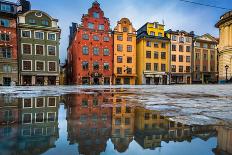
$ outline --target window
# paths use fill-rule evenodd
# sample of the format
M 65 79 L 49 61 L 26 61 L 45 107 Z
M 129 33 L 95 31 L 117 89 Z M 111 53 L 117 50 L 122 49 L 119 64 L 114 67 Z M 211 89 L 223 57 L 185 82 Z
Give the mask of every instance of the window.
M 36 113 L 35 116 L 35 121 L 36 123 L 40 123 L 44 122 L 44 113 Z
M 125 118 L 125 125 L 130 125 L 130 118 Z
M 210 67 L 210 71 L 213 72 L 215 72 L 215 68 L 212 64 Z
M 54 112 L 51 112 L 47 113 L 47 121 L 50 122 L 55 122 L 56 117 L 56 113 Z
M 183 62 L 183 55 L 179 55 L 179 62 Z
M 172 38 L 173 41 L 176 41 L 177 40 L 177 36 L 173 35 Z
M 44 71 L 44 62 L 42 61 L 36 61 L 36 71 Z
M 98 62 L 94 62 L 93 64 L 93 68 L 94 70 L 98 70 L 99 68 L 99 63 Z
M 176 65 L 173 65 L 171 66 L 172 72 L 176 72 Z
M 127 27 L 123 27 L 123 32 L 128 32 L 128 28 Z
M 49 97 L 48 100 L 48 107 L 56 107 L 56 98 L 54 97 Z
M 179 72 L 183 72 L 183 66 L 179 66 Z
M 21 37 L 26 38 L 30 38 L 31 36 L 31 31 L 27 30 L 22 30 L 21 33 Z
M 127 66 L 126 72 L 127 70 L 127 74 L 132 74 L 132 68 L 128 68 Z
M 49 22 L 46 20 L 42 20 L 42 25 L 45 26 L 49 26 Z
M 7 27 L 11 26 L 10 25 L 10 21 L 6 19 L 0 19 L 0 26 Z
M 30 44 L 22 44 L 22 54 L 31 54 L 32 50 L 32 45 Z
M 3 65 L 3 71 L 4 73 L 8 73 L 12 72 L 12 68 L 11 65 Z
M 151 47 L 151 42 L 149 41 L 147 41 L 146 44 L 147 47 Z
M 151 70 L 151 63 L 146 63 L 146 70 L 149 71 Z
M 203 46 L 203 48 L 208 48 L 208 44 L 204 43 Z
M 146 58 L 151 58 L 151 51 L 146 51 Z
M 215 45 L 211 44 L 210 47 L 211 49 L 215 49 Z
M 154 52 L 154 58 L 157 59 L 159 58 L 159 53 L 158 52 Z
M 207 60 L 207 55 L 208 54 L 204 53 L 204 60 Z
M 49 65 L 49 71 L 51 72 L 55 72 L 56 70 L 56 62 L 50 62 L 48 63 Z
M 158 63 L 154 63 L 154 71 L 158 71 L 159 67 Z
M 190 56 L 186 56 L 186 62 L 191 62 L 191 60 Z
M 104 70 L 109 70 L 109 63 L 104 63 Z
M 176 51 L 176 45 L 172 45 L 172 51 Z
M 166 59 L 166 52 L 161 52 L 161 59 Z
M 87 46 L 83 46 L 82 49 L 83 56 L 84 55 L 88 55 L 89 51 Z
M 186 42 L 188 42 L 188 44 L 191 40 L 191 38 L 190 37 L 186 37 Z
M 36 98 L 36 108 L 39 108 L 44 107 L 44 98 Z
M 32 69 L 32 61 L 23 60 L 23 71 L 31 71 Z
M 99 48 L 95 47 L 94 46 L 93 51 L 94 55 L 99 55 Z
M 123 61 L 123 57 L 121 56 L 117 56 L 117 63 L 122 63 Z
M 119 36 L 121 35 L 117 36 L 117 40 L 122 41 L 123 40 L 123 36 Z
M 99 41 L 99 37 L 96 35 L 94 35 L 93 38 L 94 41 Z
M 161 48 L 166 48 L 166 43 L 162 43 L 161 46 Z
M 196 53 L 196 55 L 195 55 L 197 60 L 200 60 L 200 53 Z
M 99 13 L 98 12 L 94 12 L 93 15 L 94 18 L 99 18 Z
M 132 57 L 127 57 L 127 63 L 132 63 Z
M 109 42 L 110 38 L 109 40 L 109 37 L 106 36 L 103 38 L 104 42 Z
M 184 37 L 180 37 L 179 40 L 179 42 L 184 43 Z
M 176 55 L 172 55 L 172 61 L 175 62 L 176 62 Z
M 131 45 L 127 45 L 127 52 L 132 52 L 132 46 Z
M 162 33 L 158 33 L 158 36 L 161 37 L 164 35 Z
M 158 48 L 159 47 L 159 43 L 157 42 L 155 42 L 154 45 L 155 48 Z
M 200 71 L 200 65 L 196 65 L 196 71 Z
M 56 47 L 54 46 L 48 45 L 48 55 L 51 56 L 55 56 L 56 54 Z
M 189 74 L 190 70 L 190 66 L 186 66 L 186 72 L 188 72 Z
M 0 52 L 2 52 L 3 56 L 2 54 L 3 58 L 11 58 L 12 56 L 11 52 L 12 54 L 12 52 L 10 48 L 0 48 Z
M 88 23 L 88 28 L 90 29 L 94 29 L 94 24 L 92 23 Z
M 186 52 L 190 52 L 191 48 L 190 46 L 186 46 Z
M 183 52 L 183 45 L 179 45 L 179 51 L 182 52 Z
M 145 120 L 149 120 L 150 118 L 150 114 L 149 113 L 145 113 L 144 118 Z
M 87 34 L 83 34 L 82 37 L 83 40 L 89 40 L 89 35 Z
M 117 74 L 122 74 L 122 68 L 121 67 L 117 67 Z
M 84 70 L 88 70 L 88 66 L 89 66 L 87 61 L 83 61 L 82 64 L 82 69 Z
M 44 38 L 44 33 L 42 32 L 35 32 L 35 39 L 39 39 L 43 40 Z
M 1 4 L 1 11 L 10 12 L 11 12 L 11 6 L 6 4 Z
M 151 30 L 150 35 L 155 36 L 155 32 L 152 32 Z
M 166 64 L 161 64 L 161 71 L 165 72 L 166 70 Z
M 117 51 L 121 51 L 119 52 L 123 51 L 123 45 L 122 44 L 118 44 L 117 47 Z
M 207 66 L 203 66 L 203 71 L 206 72 L 207 70 Z
M 115 125 L 121 125 L 121 118 L 116 118 L 115 121 Z
M 104 48 L 103 53 L 104 56 L 109 56 L 110 54 L 110 52 L 108 48 Z
M 48 40 L 52 40 L 55 41 L 56 39 L 56 34 L 54 33 L 48 33 Z
M 86 99 L 82 99 L 82 107 L 88 107 L 88 100 Z
M 196 42 L 195 45 L 196 47 L 200 47 L 200 43 L 198 42 Z
M 23 116 L 23 124 L 28 124 L 32 123 L 32 114 L 30 113 L 24 113 Z
M 10 39 L 10 38 L 9 34 L 4 33 L 0 35 L 0 40 L 3 41 L 9 41 Z
M 36 51 L 36 55 L 43 55 L 44 53 L 44 46 L 42 45 L 35 45 L 36 50 L 34 51 Z
M 127 41 L 132 41 L 132 37 L 127 37 Z

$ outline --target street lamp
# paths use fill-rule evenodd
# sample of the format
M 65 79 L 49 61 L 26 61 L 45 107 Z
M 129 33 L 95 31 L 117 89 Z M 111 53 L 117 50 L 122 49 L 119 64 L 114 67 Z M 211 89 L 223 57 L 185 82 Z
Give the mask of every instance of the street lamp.
M 225 66 L 226 72 L 226 84 L 228 81 L 228 75 L 227 77 L 229 66 L 227 65 Z

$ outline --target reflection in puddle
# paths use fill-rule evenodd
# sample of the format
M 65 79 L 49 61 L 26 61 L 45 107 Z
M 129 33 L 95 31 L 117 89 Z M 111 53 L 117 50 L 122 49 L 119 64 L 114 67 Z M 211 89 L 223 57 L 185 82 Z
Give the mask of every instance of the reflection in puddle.
M 72 154 L 116 154 L 120 153 L 131 154 L 196 154 L 213 154 L 218 155 L 223 152 L 232 153 L 232 129 L 224 126 L 206 125 L 202 126 L 198 125 L 187 125 L 174 121 L 168 117 L 163 115 L 160 111 L 146 109 L 134 101 L 129 101 L 122 97 L 120 93 L 116 93 L 97 91 L 89 94 L 87 90 L 85 94 L 70 94 L 57 97 L 52 96 L 50 97 L 13 98 L 8 96 L 0 96 L 0 154 L 6 155 L 15 154 L 49 154 L 48 151 L 52 149 L 58 154 L 60 149 L 72 149 Z M 56 143 L 61 139 L 66 139 L 70 146 L 76 145 L 77 149 L 69 148 L 58 148 Z M 65 118 L 61 119 L 59 115 L 60 104 L 64 104 L 66 111 Z M 64 121 L 68 122 L 66 127 L 59 124 Z M 123 96 L 129 96 L 130 94 L 123 93 Z M 67 132 L 67 135 L 61 133 Z M 182 149 L 178 149 L 180 145 Z M 185 147 L 190 149 L 185 150 Z M 198 147 L 203 149 L 197 149 Z

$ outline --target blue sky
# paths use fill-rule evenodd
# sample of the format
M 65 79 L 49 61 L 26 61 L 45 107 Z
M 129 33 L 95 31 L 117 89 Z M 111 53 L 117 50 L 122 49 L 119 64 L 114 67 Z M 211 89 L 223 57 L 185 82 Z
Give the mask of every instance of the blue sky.
M 185 3 L 179 0 L 98 0 L 101 5 L 101 7 L 105 13 L 105 16 L 109 18 L 111 23 L 111 28 L 115 27 L 118 20 L 119 20 L 123 17 L 126 17 L 130 19 L 136 29 L 140 28 L 144 23 L 149 22 L 157 21 L 161 23 L 164 21 L 165 29 L 193 31 L 197 34 L 200 35 L 205 33 L 209 33 L 217 37 L 218 37 L 218 30 L 214 26 L 222 14 L 229 10 L 224 10 L 201 6 Z M 87 13 L 88 8 L 90 8 L 92 3 L 95 0 L 30 0 L 32 4 L 32 9 L 35 9 L 45 11 L 53 17 L 59 19 L 59 25 L 62 30 L 61 43 L 60 56 L 62 63 L 66 57 L 66 52 L 68 44 L 69 27 L 72 22 L 80 23 L 82 15 Z M 191 1 L 223 7 L 230 8 L 232 9 L 232 0 L 191 0 Z M 17 0 L 10 0 L 14 2 Z

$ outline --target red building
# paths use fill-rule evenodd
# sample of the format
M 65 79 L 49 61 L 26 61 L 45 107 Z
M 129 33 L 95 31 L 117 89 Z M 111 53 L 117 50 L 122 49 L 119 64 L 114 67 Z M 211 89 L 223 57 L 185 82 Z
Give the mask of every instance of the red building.
M 70 29 L 69 43 L 68 52 L 68 71 L 70 80 L 69 83 L 72 84 L 96 84 L 94 85 L 103 84 L 110 84 L 112 79 L 113 69 L 113 40 L 110 28 L 109 18 L 104 17 L 104 12 L 101 10 L 100 5 L 96 0 L 92 5 L 92 7 L 88 10 L 88 14 L 83 15 L 82 19 L 82 23 L 80 25 L 73 23 Z

